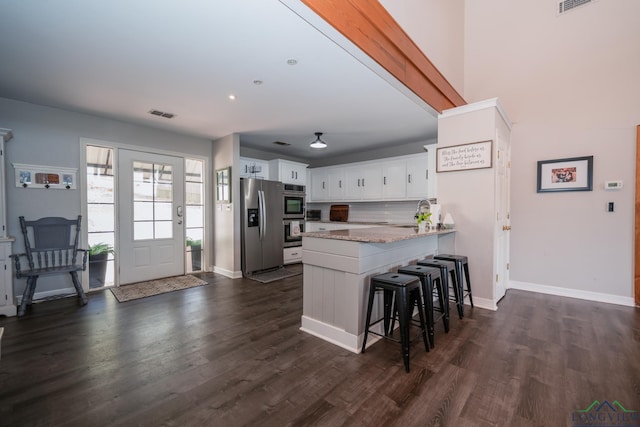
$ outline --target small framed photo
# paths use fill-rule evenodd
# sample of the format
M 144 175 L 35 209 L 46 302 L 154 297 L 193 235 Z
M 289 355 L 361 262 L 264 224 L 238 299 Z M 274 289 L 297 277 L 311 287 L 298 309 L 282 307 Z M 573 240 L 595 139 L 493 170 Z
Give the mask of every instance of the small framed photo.
M 537 192 L 584 191 L 592 191 L 593 181 L 593 156 L 537 161 Z

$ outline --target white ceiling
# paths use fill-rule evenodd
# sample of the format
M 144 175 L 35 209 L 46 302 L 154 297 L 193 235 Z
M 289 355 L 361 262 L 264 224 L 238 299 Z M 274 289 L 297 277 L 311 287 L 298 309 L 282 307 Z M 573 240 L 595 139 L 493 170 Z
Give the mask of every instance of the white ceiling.
M 103 1 L 69 0 L 60 1 L 16 0 L 0 2 L 0 97 L 77 111 L 170 130 L 213 140 L 235 132 L 240 134 L 241 145 L 308 160 L 319 159 L 389 145 L 430 140 L 436 138 L 436 116 L 432 109 L 387 75 L 297 0 L 117 0 Z M 321 151 L 309 149 L 315 131 L 321 131 L 330 147 Z M 174 113 L 176 117 L 168 120 L 148 114 L 151 109 Z M 287 3 L 326 34 L 321 33 L 283 3 Z M 289 147 L 275 146 L 273 140 L 291 143 Z M 293 66 L 286 63 L 291 57 L 299 62 Z M 236 94 L 237 100 L 229 101 L 228 94 Z M 254 80 L 264 81 L 256 86 Z

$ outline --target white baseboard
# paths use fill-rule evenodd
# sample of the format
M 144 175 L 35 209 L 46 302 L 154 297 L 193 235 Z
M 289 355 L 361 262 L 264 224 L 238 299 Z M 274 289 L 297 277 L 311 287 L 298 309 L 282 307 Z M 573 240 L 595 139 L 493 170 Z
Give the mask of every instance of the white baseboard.
M 242 272 L 240 271 L 235 271 L 229 270 L 216 266 L 214 266 L 213 271 L 215 273 L 220 274 L 226 277 L 234 279 L 241 278 L 242 278 Z
M 357 354 L 360 353 L 359 341 L 358 337 L 343 330 L 315 319 L 313 319 L 303 315 L 301 318 L 301 325 L 300 330 L 315 336 L 343 348 Z
M 511 280 L 509 283 L 509 288 L 546 294 L 580 299 L 598 302 L 602 302 L 607 303 L 633 307 L 635 305 L 634 298 L 588 291 L 565 288 Z
M 482 298 L 473 295 L 474 308 L 480 308 L 489 310 L 493 311 L 497 311 L 498 308 L 496 302 L 490 299 Z M 468 305 L 470 309 L 470 304 L 468 298 L 465 298 L 465 305 Z M 453 310 L 452 308 L 452 312 L 455 308 L 455 304 Z M 467 309 L 467 307 L 464 308 Z
M 64 288 L 52 290 L 47 291 L 35 292 L 33 297 L 33 301 L 36 302 L 39 300 L 52 298 L 54 297 L 73 296 L 77 295 L 76 289 L 73 287 L 67 287 L 69 288 Z M 21 301 L 22 301 L 23 295 L 16 295 L 17 305 L 20 305 Z

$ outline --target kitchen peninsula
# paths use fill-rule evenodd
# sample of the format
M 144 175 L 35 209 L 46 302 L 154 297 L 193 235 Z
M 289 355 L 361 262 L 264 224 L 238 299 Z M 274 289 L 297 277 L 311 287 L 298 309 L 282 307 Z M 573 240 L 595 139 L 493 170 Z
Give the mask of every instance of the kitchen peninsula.
M 384 226 L 380 227 L 335 230 L 303 233 L 302 245 L 303 279 L 303 314 L 301 322 L 301 330 L 311 334 L 356 353 L 361 351 L 370 278 L 377 274 L 395 270 L 399 267 L 438 253 L 454 253 L 454 230 L 434 230 L 420 231 L 415 227 Z

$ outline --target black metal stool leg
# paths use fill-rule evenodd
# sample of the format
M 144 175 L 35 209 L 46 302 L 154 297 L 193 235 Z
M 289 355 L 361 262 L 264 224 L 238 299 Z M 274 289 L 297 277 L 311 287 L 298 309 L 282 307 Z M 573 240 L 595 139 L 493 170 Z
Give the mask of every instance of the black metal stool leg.
M 467 291 L 471 307 L 474 307 L 474 303 L 473 303 L 471 287 L 470 280 L 469 268 L 468 263 L 464 263 L 463 265 L 464 271 L 467 287 Z
M 406 373 L 410 371 L 409 365 L 410 355 L 409 330 L 408 326 L 409 314 L 407 313 L 408 299 L 406 288 L 403 287 L 395 292 L 396 298 L 396 307 L 398 311 L 398 317 L 401 340 L 401 346 L 403 359 Z
M 364 337 L 361 352 L 364 353 L 366 348 L 366 345 L 368 334 L 371 319 L 372 309 L 373 305 L 375 296 L 375 286 L 372 284 L 370 284 L 370 289 L 368 302 L 366 320 L 365 324 Z

